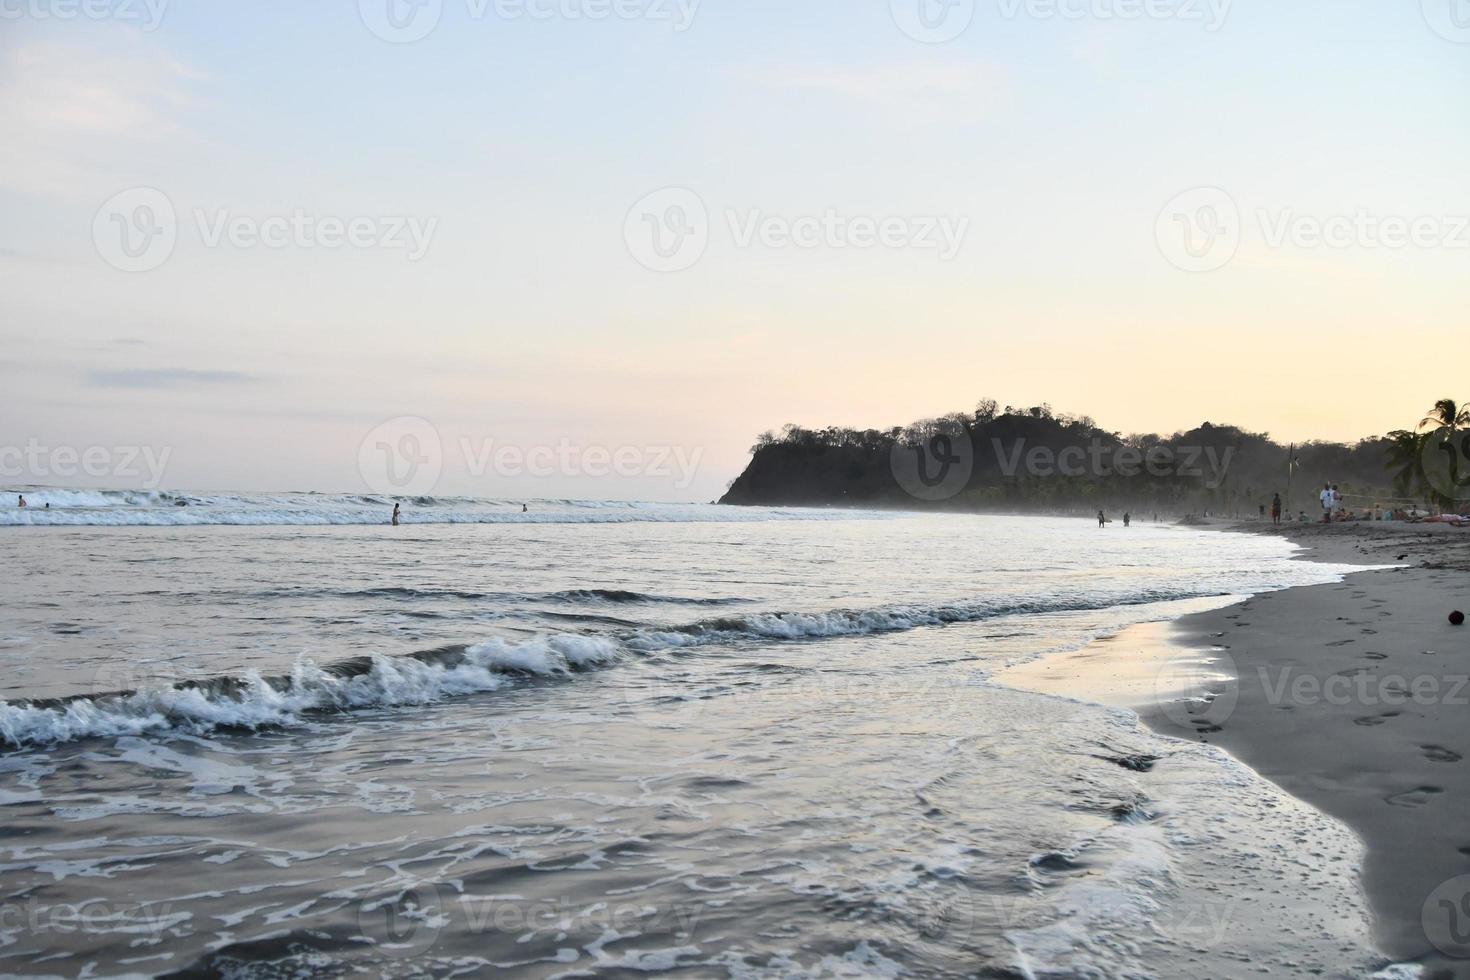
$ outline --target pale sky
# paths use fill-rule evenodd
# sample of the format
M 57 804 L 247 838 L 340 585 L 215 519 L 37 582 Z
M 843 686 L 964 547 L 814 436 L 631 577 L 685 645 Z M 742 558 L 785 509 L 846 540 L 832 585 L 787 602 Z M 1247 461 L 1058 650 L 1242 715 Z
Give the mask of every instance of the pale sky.
M 447 0 L 229 4 L 150 0 L 0 0 L 0 446 L 167 448 L 169 488 L 364 490 L 359 451 L 379 425 L 402 416 L 427 419 L 441 440 L 443 493 L 709 500 L 740 472 L 756 434 L 783 424 L 885 426 L 972 406 L 981 396 L 1087 414 L 1116 431 L 1176 431 L 1208 420 L 1268 431 L 1281 440 L 1352 439 L 1412 425 L 1437 397 L 1470 398 L 1465 361 L 1470 308 L 1470 12 L 1460 0 L 947 0 Z M 649 463 L 634 475 L 526 474 L 471 465 L 464 448 L 638 449 Z M 650 222 L 695 230 L 693 251 L 653 252 Z M 663 446 L 699 461 L 691 482 L 653 464 Z M 34 473 L 0 483 L 129 484 L 128 478 L 47 479 Z M 311 230 L 260 244 L 298 213 Z M 864 240 L 880 222 L 890 225 L 887 244 Z M 776 224 L 746 238 L 753 216 Z

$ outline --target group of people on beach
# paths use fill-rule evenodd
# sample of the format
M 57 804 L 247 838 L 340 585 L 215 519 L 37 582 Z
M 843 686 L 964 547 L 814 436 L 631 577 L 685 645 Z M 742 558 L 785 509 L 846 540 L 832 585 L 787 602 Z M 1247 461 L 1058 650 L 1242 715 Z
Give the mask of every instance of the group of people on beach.
M 1104 510 L 1099 510 L 1097 516 L 1099 527 L 1104 529 L 1112 519 L 1107 516 Z M 1125 528 L 1131 527 L 1132 517 L 1131 512 L 1125 512 L 1123 516 L 1123 523 Z M 1154 523 L 1158 523 L 1158 516 L 1156 512 L 1153 516 Z
M 1343 508 L 1343 497 L 1337 485 L 1325 483 L 1319 497 L 1323 513 L 1323 523 L 1329 523 L 1340 518 Z

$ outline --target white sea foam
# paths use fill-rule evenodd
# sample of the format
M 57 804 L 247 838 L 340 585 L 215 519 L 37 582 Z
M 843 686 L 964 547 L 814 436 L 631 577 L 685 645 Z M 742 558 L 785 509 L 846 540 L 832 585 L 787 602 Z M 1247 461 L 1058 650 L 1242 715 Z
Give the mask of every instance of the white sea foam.
M 411 657 L 373 656 L 364 672 L 343 677 L 305 658 L 297 663 L 290 677 L 271 682 L 250 671 L 229 689 L 155 687 L 107 698 L 78 698 L 61 705 L 0 702 L 0 737 L 14 745 L 45 745 L 92 737 L 115 737 L 172 731 L 201 733 L 225 727 L 254 729 L 297 724 L 310 712 L 426 704 L 449 697 L 494 691 L 508 683 L 508 674 L 561 675 L 616 659 L 621 651 L 613 641 L 595 637 L 566 635 L 533 638 L 520 644 L 497 639 L 467 649 L 462 657 L 443 663 Z
M 611 664 L 627 657 L 710 645 L 779 641 L 794 642 L 885 633 L 1026 614 L 1094 609 L 1188 598 L 1193 592 L 1153 589 L 1123 595 L 1105 591 L 1062 599 L 999 596 L 933 607 L 906 606 L 860 610 L 756 613 L 721 617 L 672 628 L 632 630 L 616 634 L 553 633 L 510 639 L 495 637 L 465 648 L 461 656 L 370 656 L 364 666 L 329 670 L 307 658 L 298 660 L 289 676 L 268 680 L 253 670 L 227 683 L 181 687 L 155 686 L 107 697 L 74 699 L 61 704 L 0 701 L 0 740 L 16 745 L 45 745 L 92 737 L 136 735 L 174 730 L 197 733 L 226 727 L 257 728 L 294 725 L 307 713 L 424 704 L 447 698 L 498 690 L 514 675 L 556 677 Z
M 388 524 L 394 502 L 402 503 L 404 524 L 678 523 L 801 520 L 878 519 L 885 514 L 840 510 L 729 507 L 707 504 L 671 504 L 642 502 L 551 500 L 522 501 L 448 497 L 389 498 L 367 494 L 192 494 L 158 491 L 112 491 L 21 488 L 0 491 L 3 495 L 24 493 L 29 507 L 0 506 L 0 526 L 197 526 L 220 525 L 271 526 L 367 525 Z

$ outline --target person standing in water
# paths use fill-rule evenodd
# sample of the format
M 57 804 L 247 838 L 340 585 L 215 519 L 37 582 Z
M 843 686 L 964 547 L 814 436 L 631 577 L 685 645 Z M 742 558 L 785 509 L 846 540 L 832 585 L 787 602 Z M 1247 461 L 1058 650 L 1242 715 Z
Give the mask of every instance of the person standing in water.
M 1099 528 L 1104 528 L 1107 522 L 1107 520 L 1104 511 L 1100 510 L 1097 515 Z
M 23 495 L 18 495 L 18 499 L 17 508 L 25 508 L 29 506 Z
M 1271 513 L 1273 525 L 1279 526 L 1282 522 L 1282 517 L 1283 503 L 1279 492 L 1273 495 L 1273 499 L 1271 505 Z
M 1125 528 L 1131 527 L 1131 512 L 1125 512 L 1123 520 Z
M 395 502 L 392 514 L 391 521 L 392 526 L 400 526 L 400 504 L 396 503 Z

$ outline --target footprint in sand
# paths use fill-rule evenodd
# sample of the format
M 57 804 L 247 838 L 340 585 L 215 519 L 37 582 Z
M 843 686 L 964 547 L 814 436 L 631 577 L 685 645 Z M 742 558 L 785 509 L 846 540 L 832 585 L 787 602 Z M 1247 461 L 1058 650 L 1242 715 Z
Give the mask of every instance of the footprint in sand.
M 1328 647 L 1339 647 L 1351 644 L 1357 641 L 1353 639 L 1346 639 L 1342 640 L 1336 641 L 1325 644 Z
M 1376 726 L 1385 724 L 1388 719 L 1399 716 L 1402 712 L 1392 711 L 1376 715 L 1366 716 L 1355 719 L 1354 724 L 1366 727 Z
M 1375 635 L 1379 632 L 1374 629 L 1366 627 L 1360 630 L 1361 633 L 1367 635 Z
M 1425 758 L 1432 762 L 1441 763 L 1459 763 L 1463 757 L 1458 753 L 1439 745 L 1422 745 L 1420 747 L 1424 754 Z
M 1366 659 L 1380 661 L 1388 659 L 1387 655 L 1377 652 L 1369 652 L 1364 655 Z
M 1422 786 L 1413 790 L 1384 798 L 1389 805 L 1413 808 L 1425 806 L 1431 801 L 1432 797 L 1443 792 L 1442 788 L 1435 786 Z

